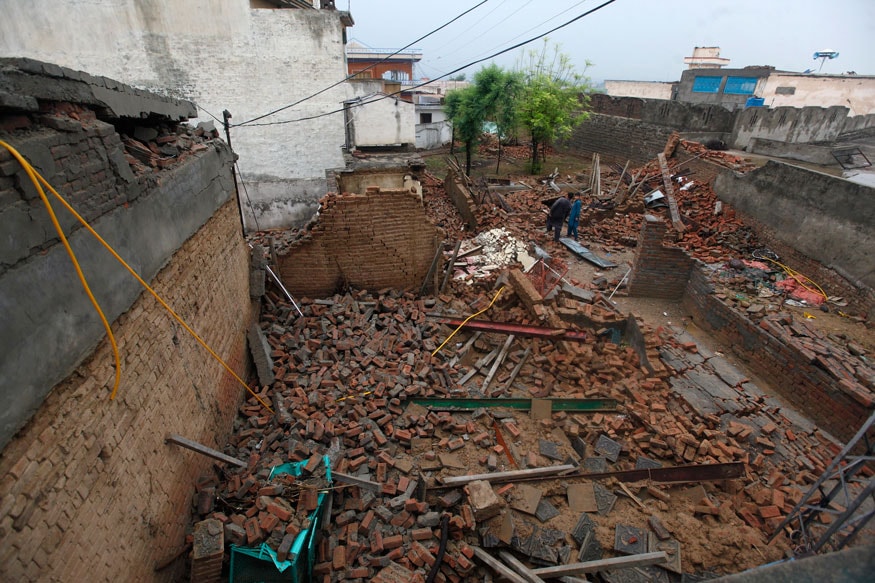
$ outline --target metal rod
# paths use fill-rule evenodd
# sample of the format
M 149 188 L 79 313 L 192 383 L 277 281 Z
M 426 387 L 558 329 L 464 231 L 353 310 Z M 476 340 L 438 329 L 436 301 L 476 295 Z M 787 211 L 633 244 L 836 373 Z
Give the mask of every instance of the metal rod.
M 272 270 L 269 265 L 264 265 L 268 273 L 279 287 L 283 291 L 287 298 L 292 304 L 301 317 L 304 317 L 304 315 L 292 296 L 283 284 L 277 275 Z

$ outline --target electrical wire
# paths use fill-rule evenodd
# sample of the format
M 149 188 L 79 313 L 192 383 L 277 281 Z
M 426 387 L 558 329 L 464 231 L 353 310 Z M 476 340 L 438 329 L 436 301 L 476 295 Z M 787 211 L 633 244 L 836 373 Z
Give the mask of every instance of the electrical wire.
M 424 39 L 436 33 L 489 1 L 490 0 L 482 0 L 482 1 L 448 21 L 439 27 L 422 36 L 387 56 L 383 59 L 353 74 L 348 75 L 343 79 L 317 92 L 292 103 L 246 121 L 230 126 L 235 127 L 249 125 L 256 121 L 270 116 L 295 106 L 303 102 L 313 98 L 355 77 L 361 73 L 372 69 L 378 65 L 387 61 L 392 57 L 396 55 Z
M 272 408 L 239 377 L 230 367 L 154 290 L 90 225 L 30 164 L 16 149 L 4 141 L 0 140 L 0 145 L 7 149 L 18 161 L 22 165 L 37 188 L 49 212 L 62 240 L 70 255 L 81 281 L 105 325 L 113 347 L 116 359 L 116 384 L 111 395 L 111 399 L 115 397 L 120 375 L 120 362 L 115 341 L 108 323 L 89 289 L 73 252 L 66 239 L 48 200 L 39 183 L 46 187 L 58 200 L 109 253 L 132 275 L 181 326 L 251 394 L 269 411 L 273 412 Z
M 470 62 L 434 79 L 388 94 L 379 97 L 372 100 L 358 103 L 356 108 L 386 99 L 398 97 L 402 92 L 411 91 L 426 86 L 433 82 L 454 74 L 474 65 L 478 64 L 542 38 L 575 22 L 615 2 L 617 0 L 608 0 L 598 6 L 583 13 L 547 31 L 485 57 Z M 346 107 L 300 118 L 275 122 L 259 123 L 249 123 L 246 127 L 281 125 L 311 120 L 346 111 Z
M 0 140 L 0 146 L 4 147 L 21 165 L 36 189 L 50 217 L 52 223 L 66 251 L 72 262 L 78 278 L 87 296 L 98 314 L 110 341 L 115 362 L 115 379 L 110 397 L 111 401 L 116 397 L 121 377 L 121 365 L 118 347 L 110 325 L 92 292 L 83 273 L 75 254 L 66 237 L 49 200 L 40 184 L 42 178 L 27 160 L 12 146 L 4 141 Z M 49 187 L 56 195 L 54 190 Z
M 485 308 L 467 317 L 447 338 L 443 343 L 432 352 L 432 356 L 435 356 L 449 341 L 466 323 L 475 317 L 487 311 L 496 301 L 504 290 L 504 286 L 500 288 L 491 301 Z
M 474 40 L 467 43 L 462 43 L 454 46 L 453 50 L 449 52 L 440 54 L 436 60 L 440 60 L 457 53 L 471 45 L 473 43 L 480 39 L 503 23 L 528 6 L 534 0 L 529 0 L 521 6 L 508 14 L 503 18 L 485 30 L 479 31 Z M 448 41 L 446 45 L 451 44 Z

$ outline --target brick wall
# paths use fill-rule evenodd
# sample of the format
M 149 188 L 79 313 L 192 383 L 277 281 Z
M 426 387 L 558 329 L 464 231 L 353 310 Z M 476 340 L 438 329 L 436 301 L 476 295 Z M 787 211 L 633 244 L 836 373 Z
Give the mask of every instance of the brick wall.
M 672 128 L 648 123 L 634 119 L 591 113 L 588 120 L 577 127 L 569 138 L 560 145 L 583 154 L 599 153 L 603 162 L 615 162 L 621 164 L 630 159 L 634 164 L 642 164 L 654 158 L 656 154 L 663 151 L 665 144 L 672 132 Z
M 182 580 L 182 574 L 171 569 L 154 574 L 153 565 L 181 549 L 189 519 L 191 493 L 196 478 L 210 467 L 208 458 L 162 443 L 166 433 L 177 433 L 214 447 L 224 443 L 242 393 L 241 387 L 159 307 L 153 298 L 144 294 L 113 325 L 122 357 L 122 384 L 117 398 L 110 402 L 107 389 L 113 378 L 112 354 L 106 340 L 73 374 L 54 388 L 39 411 L 5 448 L 0 459 L 0 530 L 4 542 L 0 550 L 0 578 L 9 581 L 163 581 Z M 248 292 L 248 254 L 241 236 L 236 204 L 229 201 L 180 249 L 150 283 L 234 369 L 242 373 L 246 359 L 245 330 L 251 316 Z
M 462 181 L 461 177 L 454 171 L 450 169 L 444 181 L 444 186 L 445 190 L 450 197 L 458 211 L 465 221 L 469 229 L 476 230 L 478 225 L 476 217 L 474 213 L 475 203 L 471 193 Z
M 648 214 L 645 218 L 638 240 L 633 268 L 630 276 L 628 288 L 630 295 L 670 299 L 678 299 L 683 296 L 692 266 L 692 260 L 683 249 L 663 245 L 668 226 L 662 219 Z
M 348 285 L 356 288 L 378 290 L 383 288 L 412 289 L 421 286 L 430 266 L 440 239 L 439 231 L 428 219 L 418 196 L 405 191 L 380 191 L 369 188 L 366 194 L 327 195 L 322 202 L 323 206 L 317 222 L 307 235 L 290 248 L 279 260 L 280 276 L 293 295 L 322 298 L 331 295 Z
M 811 357 L 792 345 L 787 334 L 768 317 L 756 323 L 718 298 L 706 276 L 701 263 L 696 262 L 682 301 L 683 311 L 691 315 L 696 325 L 709 331 L 741 357 L 755 373 L 765 379 L 780 396 L 832 434 L 846 442 L 872 413 L 872 405 L 867 406 L 851 396 L 841 385 L 824 370 L 815 365 Z

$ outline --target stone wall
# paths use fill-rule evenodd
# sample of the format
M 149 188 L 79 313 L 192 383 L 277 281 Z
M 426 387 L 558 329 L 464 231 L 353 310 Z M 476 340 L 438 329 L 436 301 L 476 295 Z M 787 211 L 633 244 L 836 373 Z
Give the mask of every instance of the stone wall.
M 365 194 L 328 195 L 323 200 L 318 220 L 304 237 L 291 246 L 279 259 L 279 275 L 292 294 L 301 297 L 328 297 L 347 287 L 374 290 L 386 288 L 417 289 L 422 285 L 441 239 L 440 232 L 427 218 L 420 197 L 406 190 L 384 191 L 370 187 Z
M 692 264 L 691 259 L 682 248 L 666 246 L 664 242 L 667 230 L 667 224 L 660 218 L 647 214 L 638 239 L 633 267 L 629 279 L 628 287 L 629 295 L 669 299 L 679 299 L 683 296 Z

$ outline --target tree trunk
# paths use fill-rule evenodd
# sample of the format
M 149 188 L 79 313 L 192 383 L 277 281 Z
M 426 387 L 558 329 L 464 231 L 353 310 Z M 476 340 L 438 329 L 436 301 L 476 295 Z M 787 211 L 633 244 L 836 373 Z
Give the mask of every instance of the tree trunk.
M 471 173 L 472 153 L 472 143 L 467 141 L 466 146 L 466 173 L 469 177 Z
M 502 152 L 502 142 L 500 137 L 499 136 L 498 143 L 498 151 L 496 168 L 495 173 L 498 174 L 499 172 L 500 165 Z
M 540 173 L 541 169 L 541 165 L 538 154 L 539 150 L 539 144 L 537 140 L 533 136 L 532 141 L 532 166 L 531 170 L 532 174 L 536 174 Z
M 454 153 L 455 139 L 455 127 L 453 127 L 451 133 L 451 145 L 449 153 L 451 157 Z

